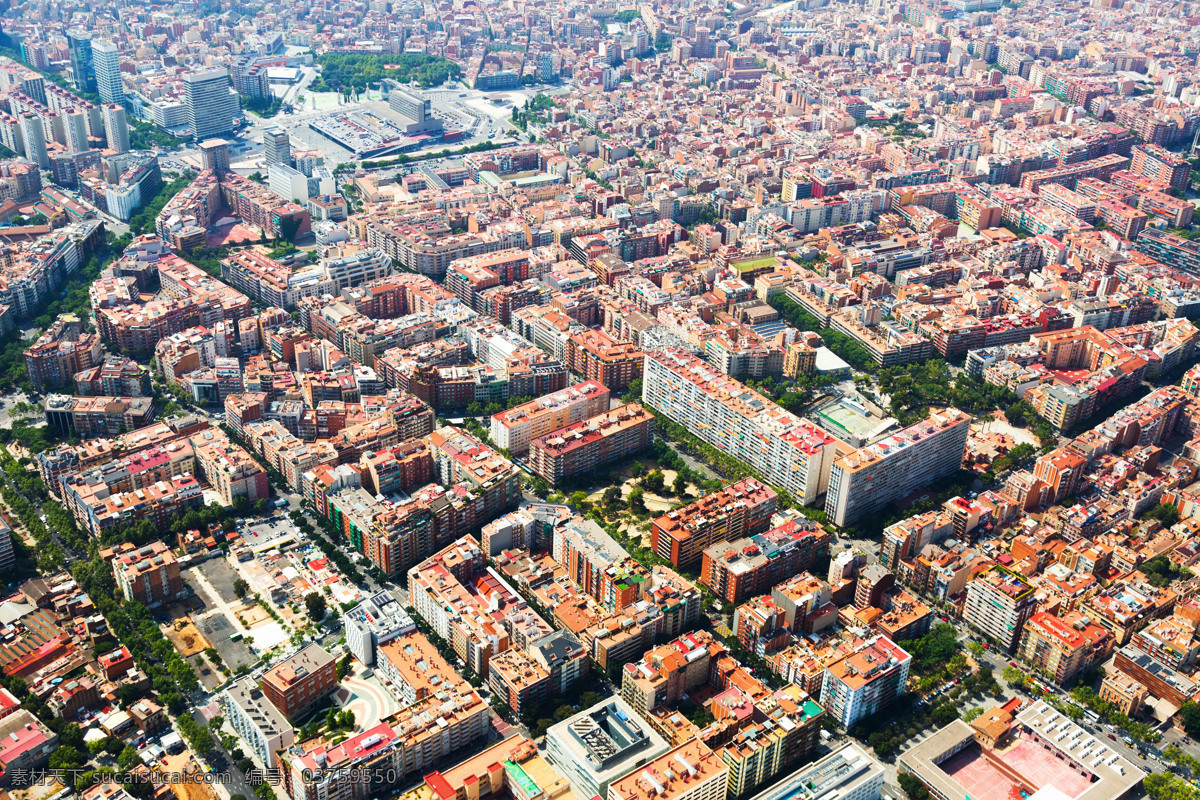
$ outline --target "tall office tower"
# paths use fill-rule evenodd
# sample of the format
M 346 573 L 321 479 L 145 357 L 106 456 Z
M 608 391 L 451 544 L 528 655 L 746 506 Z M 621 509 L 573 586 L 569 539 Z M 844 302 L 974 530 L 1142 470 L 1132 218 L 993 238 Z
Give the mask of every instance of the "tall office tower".
M 221 134 L 232 133 L 235 118 L 241 109 L 238 98 L 231 87 L 228 72 L 223 69 L 218 69 L 184 75 L 185 91 L 184 103 L 190 129 L 194 138 L 199 141 Z
M 115 43 L 105 40 L 97 40 L 92 43 L 92 51 L 97 89 L 102 102 L 124 105 L 125 97 L 120 69 L 118 48 Z
M 71 64 L 73 75 L 73 84 L 79 91 L 96 92 L 96 76 L 93 59 L 92 35 L 86 31 L 67 31 L 66 36 L 69 48 Z
M 199 146 L 201 153 L 203 169 L 221 173 L 229 171 L 230 167 L 230 143 L 222 139 L 211 139 L 202 142 Z
M 41 170 L 49 169 L 50 163 L 47 151 L 45 132 L 40 117 L 31 113 L 26 113 L 21 116 L 20 126 L 25 146 L 25 155 L 28 160 L 38 165 Z
M 74 153 L 86 151 L 89 147 L 87 127 L 85 114 L 80 109 L 71 109 L 64 112 L 67 144 L 70 151 Z
M 280 128 L 271 128 L 264 132 L 263 140 L 265 152 L 264 166 L 269 169 L 272 165 L 291 165 L 291 153 L 290 140 L 287 132 Z
M 103 108 L 104 126 L 108 149 L 118 152 L 125 152 L 131 149 L 129 127 L 125 110 L 121 105 L 114 103 L 108 103 Z

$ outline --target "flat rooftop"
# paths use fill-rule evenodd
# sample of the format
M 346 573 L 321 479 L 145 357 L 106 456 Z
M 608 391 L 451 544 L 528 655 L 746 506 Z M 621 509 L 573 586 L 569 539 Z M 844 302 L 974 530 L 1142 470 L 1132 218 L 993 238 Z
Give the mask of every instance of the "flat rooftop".
M 751 800 L 809 800 L 825 796 L 831 800 L 845 796 L 856 796 L 859 790 L 874 785 L 872 789 L 862 796 L 859 800 L 879 800 L 884 778 L 884 770 L 881 764 L 864 751 L 858 744 L 850 743 L 845 747 L 811 764 L 805 765 L 781 781 L 754 796 Z
M 948 800 L 1007 800 L 1012 789 L 1025 790 L 1031 788 L 1046 800 L 1114 800 L 1124 797 L 1140 784 L 1145 774 L 1110 746 L 1108 741 L 1097 738 L 1043 702 L 1038 701 L 1020 713 L 1014 722 L 1011 742 L 991 753 L 992 760 L 1014 771 L 1027 786 L 1020 786 L 988 759 L 989 754 L 975 742 L 973 728 L 960 720 L 954 721 L 900 756 L 901 764 Z
M 548 732 L 549 751 L 555 762 L 568 758 L 573 764 L 556 764 L 568 779 L 581 765 L 605 797 L 608 782 L 661 755 L 669 749 L 668 743 L 624 701 L 615 695 L 551 727 Z M 581 795 L 589 793 L 576 788 L 576 793 Z

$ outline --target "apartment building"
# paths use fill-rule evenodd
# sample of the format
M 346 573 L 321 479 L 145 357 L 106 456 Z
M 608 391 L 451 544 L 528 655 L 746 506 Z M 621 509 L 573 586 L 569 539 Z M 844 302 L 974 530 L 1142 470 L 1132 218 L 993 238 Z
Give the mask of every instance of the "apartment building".
M 729 766 L 728 794 L 733 797 L 744 797 L 756 788 L 766 785 L 778 776 L 809 760 L 816 747 L 825 711 L 802 690 L 793 684 L 754 703 L 755 720 L 737 730 L 729 741 L 717 748 L 718 756 Z M 726 707 L 717 701 L 714 705 L 715 713 L 723 715 L 717 720 L 725 719 Z
M 728 794 L 728 780 L 729 768 L 714 751 L 698 739 L 692 739 L 640 768 L 609 784 L 606 800 L 725 800 Z
M 115 356 L 108 356 L 101 363 L 73 374 L 75 393 L 82 396 L 125 396 L 134 397 L 151 395 L 151 381 L 149 371 L 146 366 L 130 358 Z
M 629 403 L 567 426 L 531 441 L 528 460 L 531 469 L 554 486 L 578 476 L 593 473 L 605 466 L 646 450 L 653 441 L 653 416 L 638 403 Z
M 651 547 L 653 551 L 676 566 L 689 567 L 701 562 L 705 549 L 719 541 L 733 541 L 765 531 L 777 506 L 778 495 L 771 488 L 752 478 L 746 478 L 700 499 L 689 505 L 661 516 L 653 522 L 651 530 Z
M 663 755 L 669 748 L 667 743 L 635 710 L 619 697 L 611 697 L 550 727 L 545 739 L 547 757 L 565 778 L 578 798 L 606 797 L 611 781 L 633 772 Z
M 192 438 L 192 445 L 195 453 L 199 476 L 206 481 L 210 489 L 217 493 L 225 505 L 232 506 L 236 498 L 244 498 L 250 504 L 270 497 L 269 478 L 264 469 L 244 449 L 228 440 L 221 430 L 211 429 L 199 433 Z
M 573 583 L 591 597 L 602 602 L 609 593 L 605 586 L 631 557 L 603 528 L 591 519 L 576 519 L 554 528 L 552 552 L 555 561 L 563 566 Z M 623 608 L 627 603 L 612 603 L 616 608 Z
M 1014 652 L 1026 623 L 1036 607 L 1034 589 L 1023 577 L 997 564 L 990 569 L 978 575 L 967 584 L 967 594 L 963 617 L 967 623 L 997 642 L 1008 652 Z
M 1129 171 L 1133 173 L 1165 184 L 1173 189 L 1185 189 L 1190 179 L 1191 169 L 1189 162 L 1183 154 L 1175 153 L 1155 144 L 1142 144 L 1134 147 Z
M 69 434 L 75 434 L 84 439 L 105 436 L 113 436 L 119 433 L 145 427 L 151 423 L 157 410 L 152 397 L 74 397 L 53 393 L 44 400 L 45 415 L 48 425 Z
M 1058 685 L 1070 685 L 1075 677 L 1098 666 L 1108 659 L 1113 647 L 1113 635 L 1080 612 L 1072 610 L 1060 617 L 1046 612 L 1038 612 L 1031 615 L 1023 627 L 1017 652 L 1021 659 L 1029 664 L 1039 673 L 1049 675 Z
M 1153 620 L 1169 616 L 1179 596 L 1173 589 L 1154 587 L 1142 579 L 1129 578 L 1119 582 L 1115 582 L 1086 600 L 1080 609 L 1099 624 L 1111 630 L 1117 647 L 1126 645 L 1138 630 L 1150 624 Z
M 700 581 L 722 599 L 734 604 L 740 604 L 752 596 L 766 593 L 786 579 L 806 570 L 815 563 L 829 555 L 831 536 L 820 524 L 812 520 L 797 518 L 757 535 L 724 542 L 719 541 L 704 550 Z
M 821 705 L 843 728 L 848 728 L 861 719 L 880 711 L 905 692 L 912 657 L 889 639 L 883 636 L 877 636 L 862 643 L 855 652 L 826 667 L 822 682 Z
M 149 607 L 155 607 L 175 601 L 183 594 L 184 588 L 179 565 L 170 549 L 161 542 L 154 542 L 138 548 L 127 542 L 116 546 L 111 551 L 113 573 L 117 584 L 126 599 L 139 602 Z
M 386 721 L 336 744 L 320 736 L 288 751 L 283 758 L 284 781 L 292 800 L 370 800 L 398 786 L 407 775 L 427 771 L 447 757 L 463 751 L 483 737 L 489 726 L 489 706 L 464 682 L 448 683 L 443 695 L 428 698 L 395 714 Z M 347 780 L 349 774 L 373 776 L 373 780 Z
M 560 629 L 531 644 L 525 649 L 511 648 L 493 657 L 489 664 L 489 686 L 499 699 L 503 700 L 518 715 L 526 708 L 539 705 L 568 691 L 575 682 L 590 673 L 590 653 L 572 633 Z
M 650 650 L 637 662 L 626 663 L 622 669 L 621 698 L 644 716 L 652 709 L 662 705 L 671 705 L 677 702 L 689 691 L 709 682 L 710 667 L 715 657 L 724 652 L 724 647 L 705 630 L 686 634 L 673 641 Z
M 1114 671 L 1114 674 L 1106 674 L 1102 681 L 1101 687 L 1098 695 L 1100 700 L 1113 704 L 1118 712 L 1131 716 L 1135 716 L 1149 696 L 1147 687 L 1125 673 Z
M 296 741 L 295 732 L 285 716 L 269 701 L 252 676 L 247 675 L 236 680 L 229 685 L 223 694 L 225 712 L 228 720 L 241 739 L 267 768 L 275 768 L 279 766 L 278 752 L 290 747 Z
M 347 647 L 364 666 L 371 667 L 375 664 L 377 649 L 400 636 L 416 629 L 416 624 L 399 600 L 389 592 L 383 591 L 365 598 L 342 616 Z
M 467 535 L 412 568 L 408 572 L 410 602 L 418 615 L 426 621 L 434 632 L 450 645 L 469 668 L 482 678 L 488 679 L 490 658 L 512 647 L 524 648 L 553 632 L 549 624 L 540 618 L 499 574 L 488 566 L 477 540 Z
M 770 484 L 785 489 L 798 503 L 811 504 L 827 489 L 831 468 L 836 452 L 835 439 L 817 427 L 782 409 L 772 401 L 719 371 L 686 350 L 672 349 L 647 352 L 643 380 L 643 403 L 682 425 L 703 441 L 752 467 Z
M 878 512 L 894 500 L 957 470 L 961 467 L 971 420 L 970 415 L 953 408 L 948 408 L 896 433 L 835 460 L 831 469 L 825 509 L 831 521 L 840 526 L 850 525 L 865 515 Z
M 642 377 L 644 354 L 637 346 L 629 342 L 618 342 L 601 330 L 588 330 L 569 337 L 566 348 L 566 360 L 568 369 L 588 380 L 596 381 L 616 393 L 624 392 L 632 381 Z
M 506 449 L 514 455 L 522 456 L 528 452 L 530 444 L 533 440 L 570 425 L 596 416 L 609 409 L 610 389 L 596 381 L 585 381 L 493 415 L 490 422 L 490 436 L 498 447 Z
M 391 685 L 402 706 L 406 707 L 437 694 L 448 679 L 453 680 L 454 671 L 424 634 L 414 628 L 379 646 L 377 650 L 376 669 Z
M 98 334 L 83 332 L 81 320 L 76 315 L 61 315 L 24 353 L 25 364 L 31 383 L 36 391 L 52 390 L 71 385 L 74 375 L 102 363 L 103 358 L 103 347 Z
M 317 643 L 312 643 L 263 674 L 261 686 L 266 697 L 289 719 L 300 718 L 337 686 L 336 660 Z

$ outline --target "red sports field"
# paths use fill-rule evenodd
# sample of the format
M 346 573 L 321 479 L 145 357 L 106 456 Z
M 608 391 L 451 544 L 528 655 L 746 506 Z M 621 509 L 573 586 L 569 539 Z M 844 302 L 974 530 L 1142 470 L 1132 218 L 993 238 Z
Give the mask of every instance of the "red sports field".
M 1070 798 L 1077 798 L 1089 785 L 1089 780 L 1069 767 L 1035 742 L 1020 740 L 1003 754 L 1003 761 L 1039 789 L 1051 786 Z M 1018 800 L 1020 788 L 987 761 L 977 745 L 972 745 L 938 765 L 942 770 L 960 784 L 971 800 Z
M 1011 800 L 1013 790 L 1020 790 L 985 759 L 978 745 L 972 744 L 939 765 L 942 770 L 956 782 L 960 784 L 970 800 Z

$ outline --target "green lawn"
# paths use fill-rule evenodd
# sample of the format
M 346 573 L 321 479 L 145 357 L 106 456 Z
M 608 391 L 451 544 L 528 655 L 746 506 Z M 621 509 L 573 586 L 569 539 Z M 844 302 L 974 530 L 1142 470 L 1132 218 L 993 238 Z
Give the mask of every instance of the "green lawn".
M 739 272 L 744 272 L 749 271 L 777 263 L 777 258 L 773 256 L 768 256 L 749 260 L 745 260 L 733 263 L 730 267 Z

